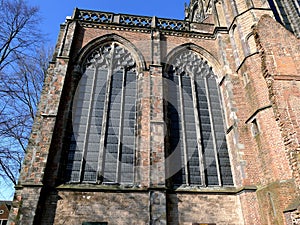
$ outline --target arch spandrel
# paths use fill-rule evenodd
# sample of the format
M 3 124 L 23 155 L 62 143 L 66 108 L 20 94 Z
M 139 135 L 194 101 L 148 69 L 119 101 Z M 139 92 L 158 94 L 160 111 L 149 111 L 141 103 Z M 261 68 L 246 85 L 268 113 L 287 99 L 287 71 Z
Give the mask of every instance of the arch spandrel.
M 144 57 L 140 50 L 131 43 L 131 42 L 124 38 L 118 35 L 114 34 L 108 34 L 110 35 L 105 35 L 97 38 L 91 41 L 82 48 L 78 54 L 75 60 L 77 66 L 78 65 L 81 69 L 82 73 L 86 66 L 85 63 L 91 58 L 94 53 L 96 57 L 97 52 L 99 52 L 99 47 L 108 48 L 105 50 L 109 50 L 109 49 L 108 45 L 111 43 L 115 43 L 126 51 L 128 55 L 131 54 L 132 60 L 135 61 L 135 64 L 137 72 L 144 71 L 146 70 L 146 65 Z
M 197 58 L 201 59 L 201 63 L 202 62 L 208 66 L 212 72 L 216 77 L 217 81 L 219 81 L 224 77 L 224 73 L 221 65 L 219 61 L 208 51 L 202 47 L 199 46 L 192 43 L 186 43 L 188 44 L 181 45 L 177 47 L 170 51 L 164 60 L 164 62 L 167 62 L 165 66 L 165 71 L 169 71 L 170 62 L 172 62 L 181 54 L 185 52 L 190 51 L 194 53 Z

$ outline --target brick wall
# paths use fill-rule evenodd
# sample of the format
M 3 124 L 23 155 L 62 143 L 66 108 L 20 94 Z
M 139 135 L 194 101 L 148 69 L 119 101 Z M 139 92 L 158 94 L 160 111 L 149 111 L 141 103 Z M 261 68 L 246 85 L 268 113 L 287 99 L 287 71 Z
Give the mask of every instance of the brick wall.
M 284 159 L 289 161 L 287 170 L 292 172 L 298 188 L 299 188 L 300 184 L 299 176 L 300 172 L 299 167 L 299 132 L 298 125 L 299 107 L 297 107 L 299 98 L 299 89 L 300 55 L 299 51 L 300 47 L 300 41 L 278 24 L 274 23 L 270 17 L 263 17 L 257 29 L 257 34 L 260 45 L 260 50 L 263 57 L 262 66 L 264 71 L 269 93 L 269 98 L 273 105 L 274 113 L 277 123 L 280 128 L 281 136 L 284 143 L 285 155 Z M 278 161 L 283 160 L 282 156 Z M 271 25 L 275 29 L 271 29 Z

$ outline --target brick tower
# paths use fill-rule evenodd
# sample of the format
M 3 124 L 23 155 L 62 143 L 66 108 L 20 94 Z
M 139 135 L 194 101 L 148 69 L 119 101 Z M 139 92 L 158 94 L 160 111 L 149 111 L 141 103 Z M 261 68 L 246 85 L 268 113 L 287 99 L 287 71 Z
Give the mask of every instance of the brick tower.
M 190 224 L 241 225 L 267 224 L 274 225 L 299 225 L 300 145 L 300 56 L 299 27 L 299 2 L 280 0 L 192 0 L 185 8 L 185 20 L 178 20 L 75 9 L 73 14 L 61 27 L 54 56 L 49 68 L 18 185 L 8 224 L 43 225 L 157 224 L 184 225 Z

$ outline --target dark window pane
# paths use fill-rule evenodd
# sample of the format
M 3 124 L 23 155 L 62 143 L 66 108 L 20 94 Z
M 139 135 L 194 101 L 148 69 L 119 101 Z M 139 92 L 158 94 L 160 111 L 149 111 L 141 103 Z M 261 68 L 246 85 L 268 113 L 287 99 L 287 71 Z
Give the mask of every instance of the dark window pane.
M 98 175 L 101 171 L 101 181 L 106 182 L 117 182 L 120 170 L 124 176 L 124 182 L 129 183 L 133 183 L 133 168 L 135 145 L 135 122 L 136 80 L 136 73 L 129 71 L 126 75 L 125 83 L 123 83 L 124 74 L 123 67 L 127 66 L 134 70 L 135 63 L 131 54 L 123 47 L 115 43 L 108 43 L 94 50 L 83 64 L 86 65 L 85 72 L 82 76 L 80 81 L 74 98 L 72 112 L 72 128 L 73 134 L 70 138 L 70 145 L 66 165 L 66 180 L 72 182 L 81 182 L 96 183 L 99 179 Z M 117 172 L 117 166 L 119 162 L 124 165 Z M 104 140 L 104 146 L 101 146 L 100 140 Z M 112 70 L 114 71 L 112 76 L 108 77 Z M 114 59 L 107 57 L 113 55 Z M 103 119 L 108 121 L 103 123 Z M 105 124 L 106 128 L 101 126 Z
M 221 184 L 232 185 L 232 179 L 229 159 L 225 135 L 224 123 L 218 87 L 215 76 L 212 70 L 207 63 L 191 50 L 187 50 L 176 56 L 171 64 L 169 78 L 170 82 L 165 96 L 168 96 L 167 115 L 169 132 L 167 150 L 167 157 L 172 156 L 172 153 L 176 152 L 177 156 L 172 158 L 174 163 L 169 163 L 167 170 L 172 170 L 175 164 L 181 164 L 179 168 L 171 179 L 174 186 L 178 186 L 182 184 L 201 185 L 201 166 L 204 170 L 207 185 L 219 185 L 219 177 L 221 177 Z M 191 76 L 194 76 L 194 84 L 191 83 Z M 201 140 L 201 146 L 198 146 L 198 140 Z M 195 125 L 199 123 L 199 130 Z M 179 79 L 181 79 L 181 87 L 179 84 Z M 203 158 L 199 159 L 202 154 Z M 202 148 L 202 152 L 198 151 Z M 188 162 L 186 166 L 184 162 Z M 201 165 L 202 161 L 205 164 Z M 185 150 L 183 143 L 185 143 Z

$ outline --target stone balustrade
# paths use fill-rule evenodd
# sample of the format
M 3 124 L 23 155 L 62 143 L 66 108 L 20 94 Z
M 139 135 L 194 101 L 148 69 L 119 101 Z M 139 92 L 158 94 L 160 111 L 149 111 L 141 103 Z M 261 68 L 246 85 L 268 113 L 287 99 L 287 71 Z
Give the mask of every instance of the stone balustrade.
M 184 31 L 189 31 L 189 22 L 184 20 L 177 20 L 161 18 L 145 16 L 140 16 L 124 14 L 116 14 L 107 12 L 93 11 L 88 10 L 76 9 L 72 19 L 73 19 L 85 22 L 89 22 L 99 24 L 112 24 L 116 25 L 117 24 L 125 26 L 137 27 L 142 28 L 154 28 L 163 30 Z

